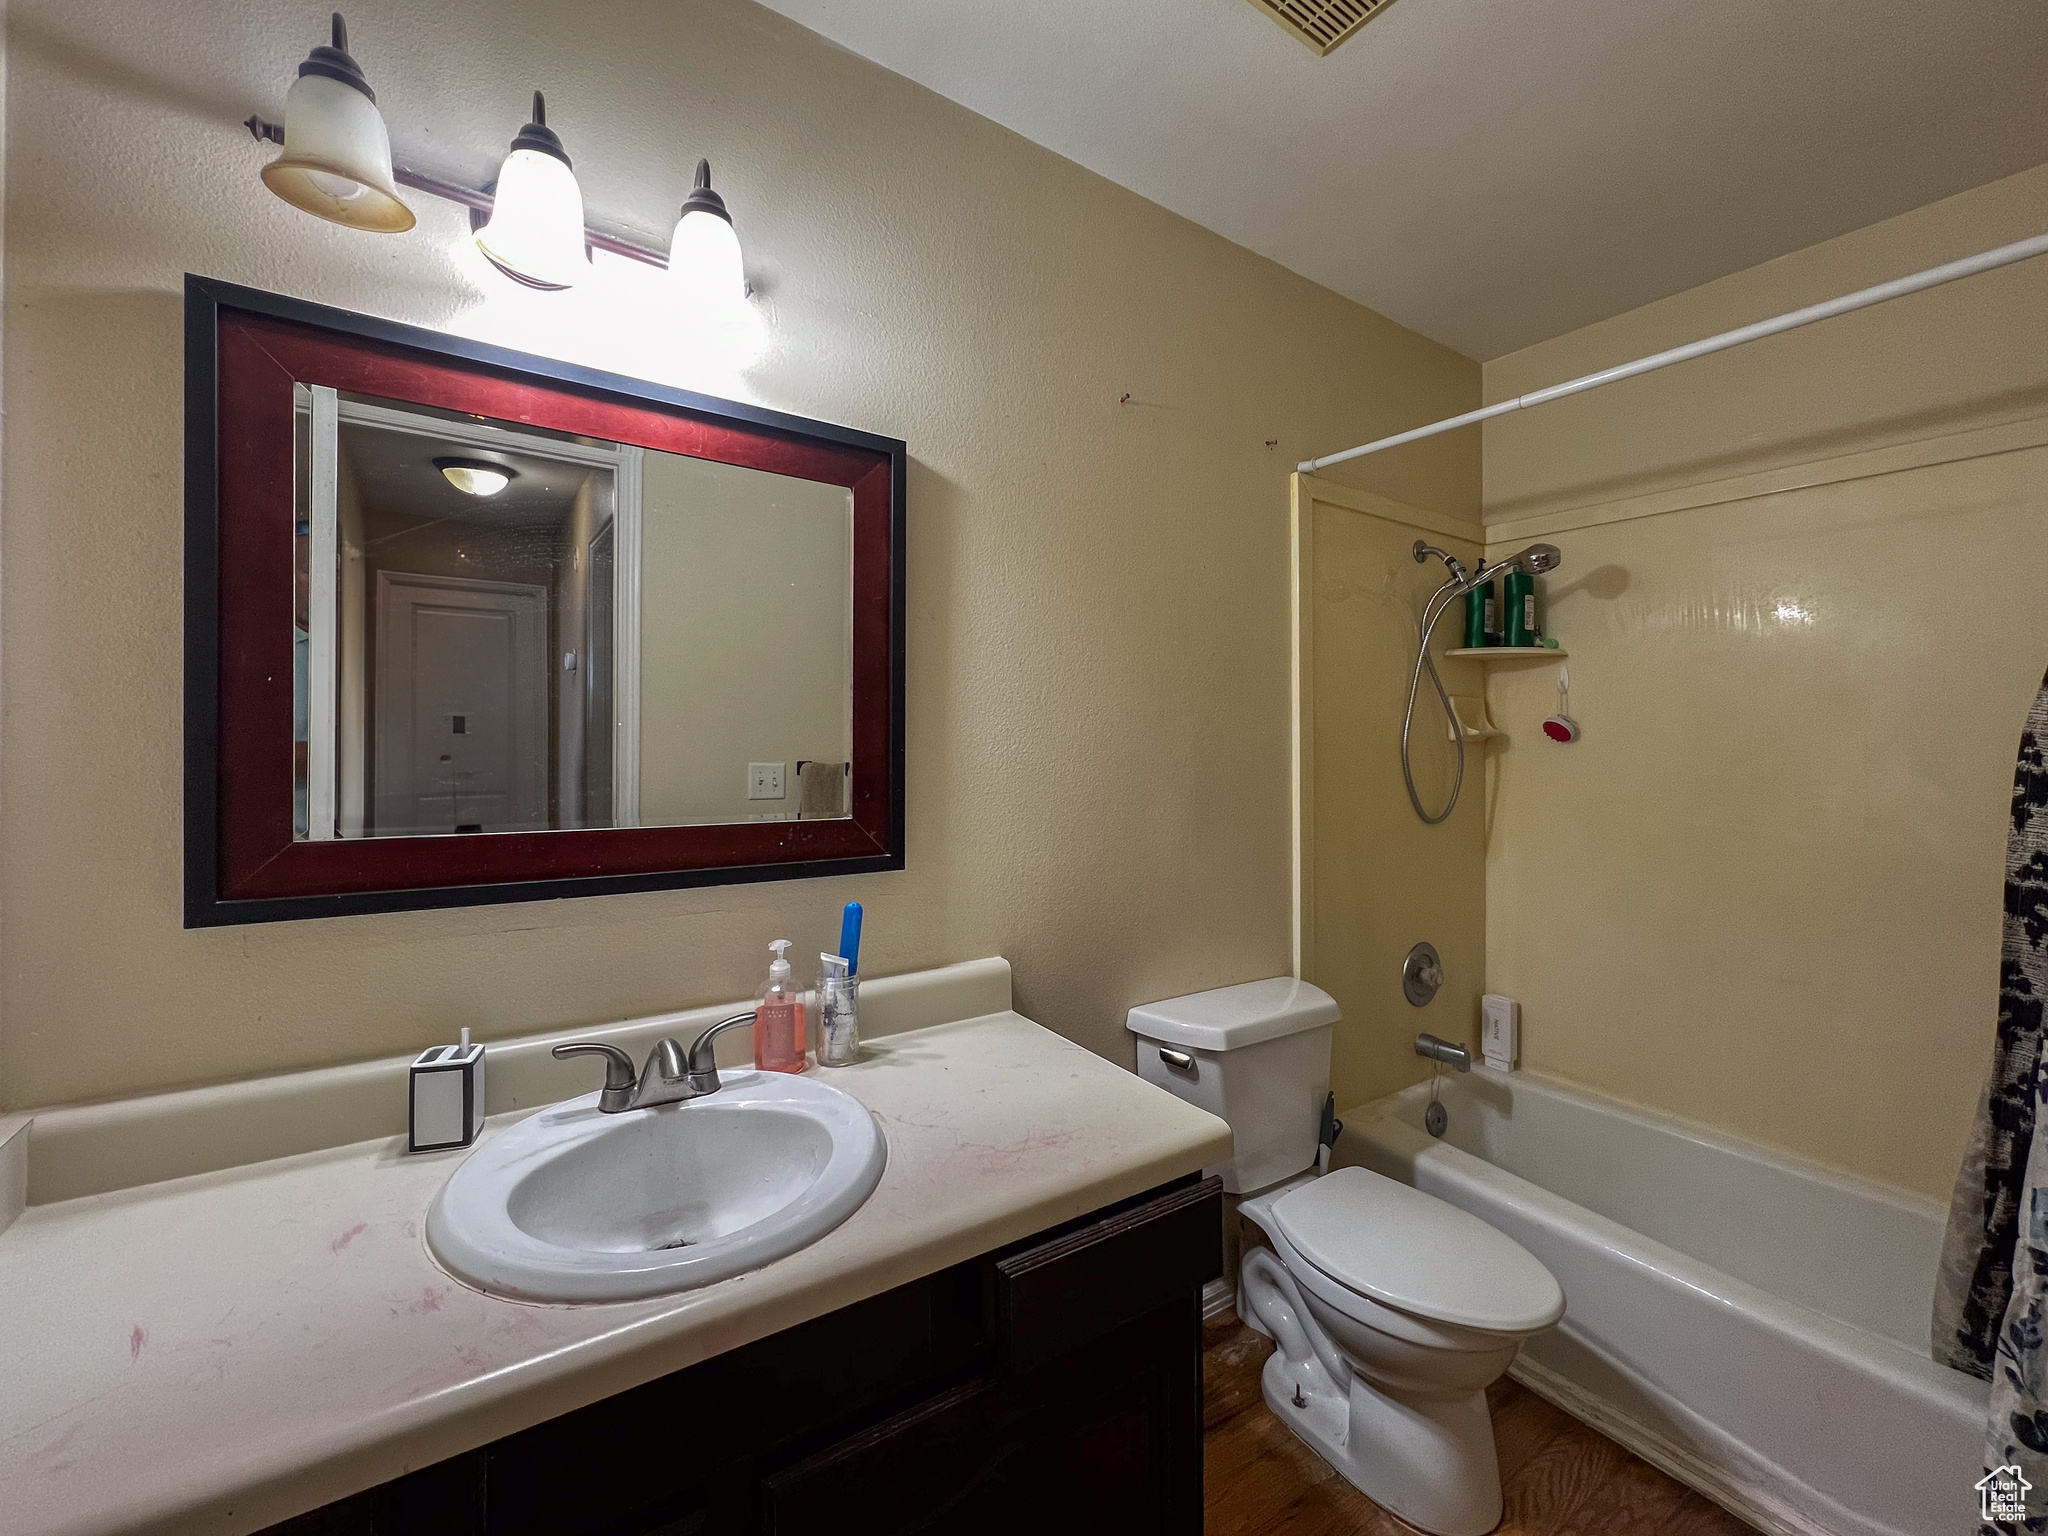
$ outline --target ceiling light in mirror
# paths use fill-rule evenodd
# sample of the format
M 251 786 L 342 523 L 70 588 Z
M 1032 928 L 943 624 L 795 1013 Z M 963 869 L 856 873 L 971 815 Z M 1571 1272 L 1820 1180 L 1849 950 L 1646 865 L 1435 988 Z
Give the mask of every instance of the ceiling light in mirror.
M 490 497 L 499 494 L 518 474 L 509 467 L 483 460 L 443 456 L 433 459 L 434 467 L 458 490 L 473 496 Z
M 546 125 L 544 95 L 534 92 L 532 120 L 517 134 L 501 167 L 493 194 L 494 206 L 487 222 L 474 234 L 477 247 L 501 272 L 531 287 L 558 290 L 574 286 L 589 270 L 581 192 L 559 137 Z

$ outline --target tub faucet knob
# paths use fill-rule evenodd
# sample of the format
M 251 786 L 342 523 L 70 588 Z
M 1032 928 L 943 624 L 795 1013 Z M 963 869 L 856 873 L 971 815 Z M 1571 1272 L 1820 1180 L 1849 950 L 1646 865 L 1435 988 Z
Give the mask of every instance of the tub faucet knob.
M 1425 941 L 1414 945 L 1404 958 L 1402 968 L 1403 992 L 1410 1004 L 1419 1008 L 1429 1005 L 1445 981 L 1440 955 L 1433 945 Z

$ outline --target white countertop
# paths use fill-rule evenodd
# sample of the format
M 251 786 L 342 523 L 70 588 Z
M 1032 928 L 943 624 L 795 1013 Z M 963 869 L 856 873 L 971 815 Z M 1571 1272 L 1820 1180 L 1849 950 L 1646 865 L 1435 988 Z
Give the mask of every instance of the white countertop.
M 429 1255 L 422 1234 L 428 1203 L 466 1152 L 413 1156 L 389 1138 L 30 1208 L 0 1239 L 0 1533 L 11 1536 L 147 1531 L 247 1533 L 870 1296 L 1227 1157 L 1231 1144 L 1225 1124 L 1014 1013 L 1000 1013 L 875 1040 L 862 1064 L 822 1074 L 867 1104 L 889 1140 L 889 1165 L 874 1196 L 842 1226 L 799 1254 L 718 1285 L 643 1302 L 543 1306 L 482 1296 L 450 1278 Z

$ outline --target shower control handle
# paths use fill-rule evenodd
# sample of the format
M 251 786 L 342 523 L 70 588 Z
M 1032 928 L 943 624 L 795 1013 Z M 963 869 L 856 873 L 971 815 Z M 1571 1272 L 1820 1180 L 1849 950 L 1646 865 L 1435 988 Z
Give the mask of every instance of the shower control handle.
M 1425 941 L 1414 945 L 1404 958 L 1402 969 L 1402 983 L 1404 995 L 1412 1006 L 1422 1007 L 1431 1002 L 1445 980 L 1439 953 L 1433 945 Z

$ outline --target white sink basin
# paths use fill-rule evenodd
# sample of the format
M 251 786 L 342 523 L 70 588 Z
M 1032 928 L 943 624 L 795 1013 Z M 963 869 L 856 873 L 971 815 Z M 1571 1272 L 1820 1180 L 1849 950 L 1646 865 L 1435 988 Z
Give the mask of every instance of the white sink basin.
M 641 1298 L 709 1284 L 761 1267 L 815 1242 L 857 1210 L 877 1186 L 886 1160 L 885 1141 L 868 1110 L 848 1094 L 808 1077 L 739 1069 L 724 1073 L 720 1091 L 687 1102 L 608 1115 L 599 1112 L 595 1093 L 551 1107 L 514 1125 L 481 1146 L 451 1176 L 428 1214 L 427 1240 L 450 1272 L 489 1293 L 548 1301 L 608 1301 Z

